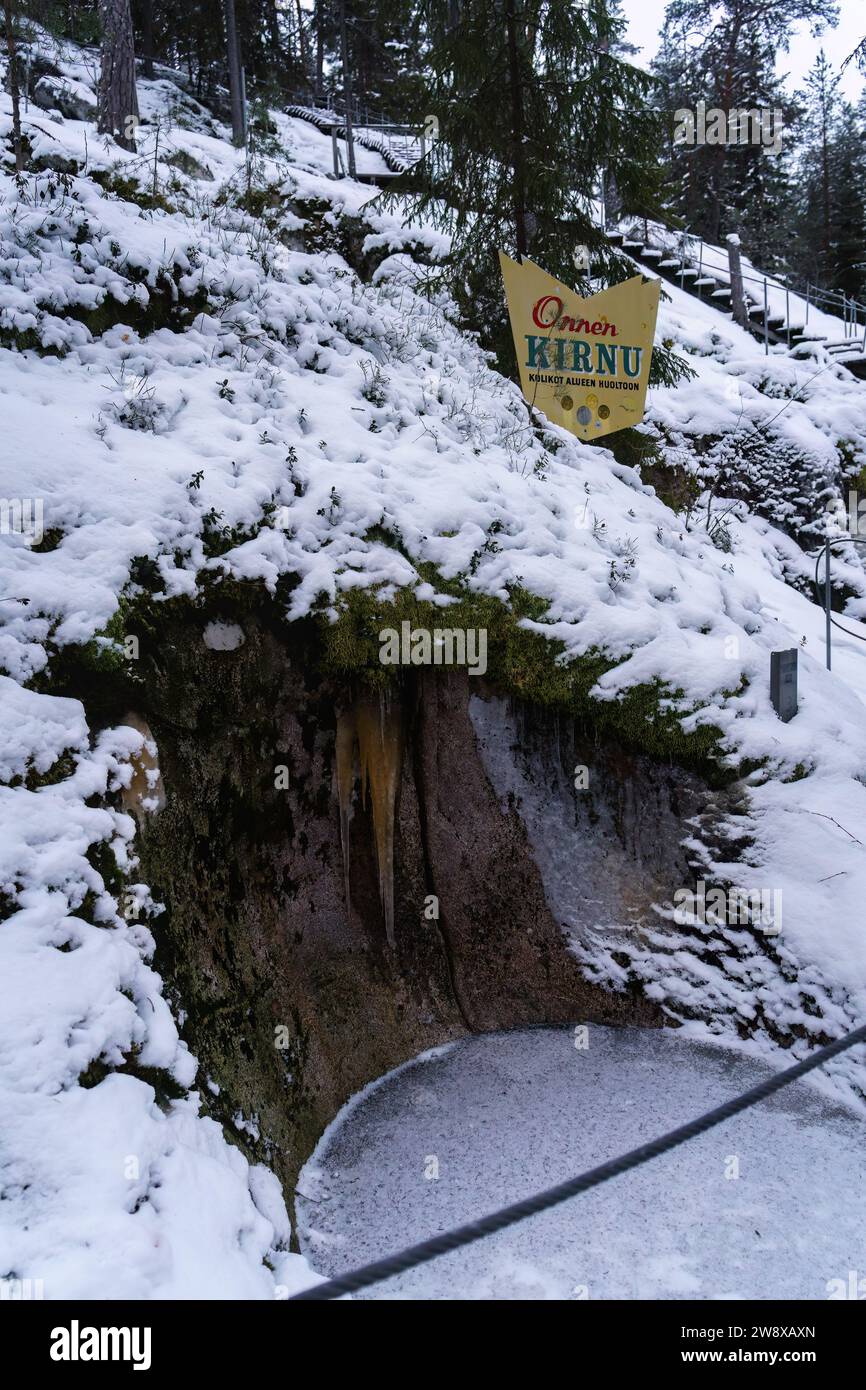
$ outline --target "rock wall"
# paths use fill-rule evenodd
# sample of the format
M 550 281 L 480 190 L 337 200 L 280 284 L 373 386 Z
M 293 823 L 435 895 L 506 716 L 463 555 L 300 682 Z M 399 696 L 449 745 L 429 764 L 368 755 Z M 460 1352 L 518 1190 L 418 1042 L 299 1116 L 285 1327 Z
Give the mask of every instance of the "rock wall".
M 554 720 L 528 715 L 537 781 L 506 786 L 503 771 L 522 738 L 515 711 L 477 678 L 444 669 L 408 673 L 398 698 L 402 751 L 394 833 L 394 947 L 387 942 L 371 808 L 363 806 L 356 783 L 349 822 L 351 850 L 347 909 L 336 780 L 336 738 L 339 717 L 358 693 L 320 675 L 311 663 L 311 630 L 288 631 L 257 609 L 225 615 L 243 631 L 236 643 L 205 641 L 205 624 L 166 604 L 156 656 L 147 662 L 139 710 L 156 739 L 167 804 L 141 834 L 141 875 L 167 910 L 154 924 L 159 968 L 202 1069 L 201 1090 L 210 1110 L 252 1155 L 271 1164 L 289 1189 L 320 1133 L 346 1099 L 366 1083 L 419 1052 L 470 1031 L 587 1021 L 661 1026 L 661 1013 L 635 989 L 612 993 L 588 981 L 575 952 L 575 922 L 563 908 L 563 874 L 553 870 L 543 842 L 544 757 L 559 767 L 558 816 L 563 804 L 562 731 Z M 637 906 L 687 880 L 677 840 L 683 779 L 602 749 L 605 774 L 594 790 L 595 816 L 547 827 L 560 861 L 568 846 L 609 885 L 607 912 L 629 923 Z M 618 813 L 619 803 L 644 797 L 652 786 L 654 804 L 643 828 Z M 584 926 L 598 924 L 592 903 L 583 903 Z M 666 819 L 666 836 L 656 834 L 660 815 Z M 581 898 L 579 878 L 567 890 Z

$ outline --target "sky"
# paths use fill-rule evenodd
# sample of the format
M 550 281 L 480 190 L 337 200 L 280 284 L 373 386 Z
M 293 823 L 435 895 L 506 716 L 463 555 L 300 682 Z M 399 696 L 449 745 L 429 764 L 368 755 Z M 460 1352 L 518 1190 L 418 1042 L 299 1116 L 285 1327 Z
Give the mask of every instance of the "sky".
M 780 55 L 776 70 L 790 74 L 788 86 L 793 90 L 800 86 L 822 45 L 831 63 L 838 70 L 846 58 L 866 32 L 866 3 L 862 0 L 839 0 L 840 19 L 837 28 L 828 30 L 817 40 L 811 35 L 806 24 L 799 26 L 788 54 Z M 655 55 L 667 0 L 622 0 L 622 9 L 629 21 L 629 40 L 641 48 L 640 58 L 646 63 Z M 846 70 L 842 80 L 842 91 L 850 100 L 857 100 L 864 88 L 864 79 L 852 62 Z

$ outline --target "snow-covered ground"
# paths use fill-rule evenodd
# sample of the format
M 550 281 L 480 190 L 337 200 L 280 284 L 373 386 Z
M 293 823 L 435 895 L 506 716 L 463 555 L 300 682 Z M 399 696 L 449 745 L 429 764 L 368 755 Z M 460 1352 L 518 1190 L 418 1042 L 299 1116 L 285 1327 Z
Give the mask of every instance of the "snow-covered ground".
M 492 371 L 475 343 L 457 330 L 447 297 L 420 294 L 416 247 L 435 255 L 444 238 L 372 209 L 362 249 L 385 256 L 370 280 L 362 281 L 334 249 L 304 250 L 304 228 L 324 238 L 368 203 L 375 189 L 331 177 L 331 141 L 304 120 L 275 115 L 276 143 L 248 174 L 225 129 L 163 80 L 139 85 L 144 124 L 137 156 L 96 136 L 93 124 L 29 107 L 22 120 L 36 158 L 75 161 L 76 171 L 13 179 L 7 157 L 0 180 L 0 374 L 0 499 L 28 499 L 44 508 L 44 538 L 6 521 L 0 530 L 0 1098 L 0 1277 L 44 1279 L 46 1296 L 268 1296 L 309 1274 L 287 1250 L 288 1224 L 274 1178 L 248 1165 L 205 1114 L 191 1058 L 149 963 L 160 912 L 136 874 L 135 823 L 117 807 L 142 735 L 131 728 L 92 730 L 79 703 L 50 694 L 51 660 L 65 644 L 95 641 L 106 650 L 135 556 L 156 562 L 166 597 L 192 594 L 204 570 L 274 586 L 285 572 L 298 575 L 286 618 L 335 609 L 352 587 L 409 585 L 446 608 L 450 599 L 419 578 L 420 560 L 504 602 L 518 583 L 550 604 L 537 630 L 562 642 L 568 658 L 600 650 L 616 663 L 593 693 L 611 701 L 637 683 L 662 682 L 689 726 L 716 725 L 732 761 L 752 760 L 746 859 L 706 859 L 706 876 L 783 891 L 785 925 L 772 962 L 740 932 L 730 968 L 682 943 L 663 922 L 634 942 L 631 965 L 651 995 L 698 1034 L 736 1032 L 760 1015 L 800 1053 L 866 1016 L 866 939 L 860 914 L 866 891 L 866 648 L 840 637 L 834 674 L 825 672 L 821 612 L 787 582 L 810 575 L 813 562 L 765 517 L 732 514 L 730 550 L 716 548 L 700 518 L 674 514 L 634 470 L 556 430 L 533 432 L 517 388 Z M 841 485 L 837 442 L 866 464 L 866 388 L 827 358 L 804 363 L 762 347 L 710 307 L 672 289 L 659 314 L 659 333 L 694 365 L 695 381 L 650 393 L 647 423 L 685 467 L 696 466 L 702 437 L 778 438 L 805 459 L 829 495 Z M 778 722 L 769 700 L 769 651 L 800 647 L 800 713 L 788 725 Z M 139 331 L 130 321 L 163 293 L 192 304 L 188 325 Z M 133 1053 L 140 1067 L 169 1074 L 187 1098 L 161 1106 L 146 1081 L 111 1072 Z M 623 967 L 605 942 L 580 952 L 588 971 L 622 988 Z M 845 621 L 866 636 L 866 586 L 861 568 L 839 561 L 853 592 Z M 277 191 L 280 217 L 269 226 L 240 207 L 247 184 Z M 93 65 L 69 45 L 54 61 L 92 95 Z M 145 213 L 117 180 L 136 178 L 168 203 Z M 833 1070 L 841 1094 L 864 1086 L 861 1064 L 848 1057 Z M 114 893 L 93 861 L 108 846 L 126 883 Z M 233 538 L 218 557 L 205 548 L 215 529 Z M 0 92 L 0 127 L 9 135 L 10 99 Z M 97 308 L 111 308 L 107 329 L 85 320 Z M 760 1029 L 749 1046 L 772 1053 L 770 1033 Z M 380 156 L 364 151 L 361 168 L 376 172 Z
M 769 1069 L 728 1049 L 687 1042 L 674 1033 L 590 1026 L 586 1039 L 565 1030 L 537 1030 L 474 1038 L 440 1049 L 390 1074 L 352 1100 L 327 1130 L 300 1177 L 299 1230 L 302 1247 L 315 1267 L 333 1277 L 566 1180 L 684 1123 L 765 1078 Z M 801 1081 L 687 1144 L 552 1210 L 354 1295 L 381 1299 L 821 1299 L 849 1297 L 864 1273 L 864 1120 Z

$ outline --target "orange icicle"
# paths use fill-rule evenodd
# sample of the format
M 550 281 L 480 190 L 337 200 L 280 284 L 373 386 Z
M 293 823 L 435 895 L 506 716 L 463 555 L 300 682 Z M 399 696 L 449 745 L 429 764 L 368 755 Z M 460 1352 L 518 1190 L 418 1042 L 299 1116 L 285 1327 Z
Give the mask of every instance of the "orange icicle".
M 389 697 L 383 694 L 377 698 L 366 696 L 360 698 L 351 711 L 341 714 L 338 719 L 336 756 L 337 786 L 340 809 L 347 905 L 349 900 L 348 878 L 349 870 L 349 810 L 354 773 L 354 743 L 358 743 L 362 802 L 365 806 L 369 787 L 377 855 L 379 889 L 384 915 L 387 941 L 394 947 L 394 825 L 402 759 L 402 732 L 399 706 L 393 705 Z

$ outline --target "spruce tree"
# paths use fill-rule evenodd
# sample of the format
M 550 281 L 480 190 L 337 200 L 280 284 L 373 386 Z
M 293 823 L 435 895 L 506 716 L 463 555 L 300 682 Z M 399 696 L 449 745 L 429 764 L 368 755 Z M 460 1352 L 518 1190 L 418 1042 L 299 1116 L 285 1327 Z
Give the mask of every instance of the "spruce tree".
M 494 352 L 503 370 L 514 370 L 514 356 L 496 255 L 499 247 L 515 258 L 527 256 L 584 296 L 633 275 L 634 267 L 611 248 L 599 225 L 598 195 L 602 170 L 615 181 L 617 196 L 627 210 L 652 216 L 661 213 L 659 166 L 661 119 L 652 106 L 653 79 L 618 56 L 626 22 L 608 0 L 591 0 L 579 10 L 567 0 L 453 0 L 450 4 L 428 3 L 419 7 L 429 46 L 424 62 L 430 78 L 413 111 L 419 124 L 432 115 L 438 122 L 440 136 L 427 160 L 389 190 L 389 197 L 403 200 L 407 220 L 422 215 L 451 234 L 451 251 L 444 268 L 467 327 L 479 329 L 482 343 Z M 675 380 L 679 374 L 678 361 L 663 348 L 653 355 L 654 380 Z M 584 245 L 592 256 L 592 273 L 575 267 L 575 252 Z
M 768 4 L 747 0 L 669 0 L 660 50 L 653 67 L 663 84 L 666 109 L 672 117 L 676 109 L 696 110 L 699 101 L 710 111 L 782 110 L 785 131 L 793 112 L 775 75 L 776 55 L 787 51 L 794 25 L 806 20 L 815 32 L 838 18 L 835 0 L 769 0 Z M 686 226 L 717 244 L 730 232 L 742 233 L 746 250 L 772 267 L 781 263 L 784 252 L 781 230 L 789 214 L 790 199 L 787 166 L 791 148 L 783 143 L 784 157 L 735 137 L 723 143 L 669 145 L 669 175 L 674 205 Z
M 830 283 L 832 288 L 842 290 L 849 298 L 866 299 L 866 213 L 863 208 L 866 197 L 866 156 L 864 152 L 864 129 L 853 108 L 846 102 L 840 114 L 831 152 L 831 200 Z
M 828 286 L 832 277 L 831 248 L 833 229 L 832 150 L 842 109 L 838 76 L 834 72 L 822 49 L 806 78 L 803 90 L 798 95 L 801 111 L 798 131 L 800 147 L 800 189 L 798 231 L 798 253 L 801 268 L 810 282 Z

